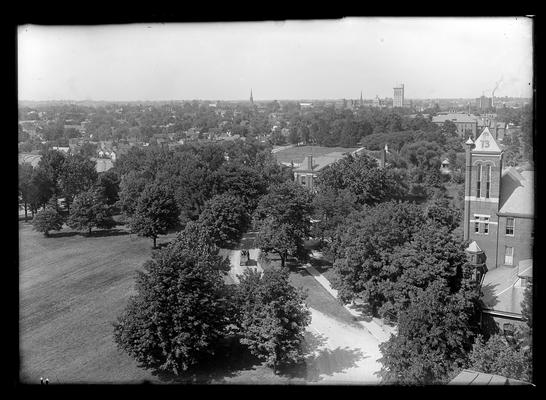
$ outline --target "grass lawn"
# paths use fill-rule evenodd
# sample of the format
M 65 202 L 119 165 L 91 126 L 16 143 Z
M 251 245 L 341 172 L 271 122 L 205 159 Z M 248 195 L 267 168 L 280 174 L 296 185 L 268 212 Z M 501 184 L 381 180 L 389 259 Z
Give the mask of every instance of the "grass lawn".
M 359 149 L 357 148 L 332 147 L 314 146 L 299 146 L 282 150 L 274 154 L 278 162 L 289 162 L 293 161 L 300 164 L 307 155 L 311 154 L 315 157 L 322 156 L 334 152 L 349 152 Z
M 66 228 L 48 238 L 33 230 L 30 223 L 19 222 L 20 251 L 19 284 L 20 300 L 19 311 L 21 368 L 20 379 L 24 382 L 36 383 L 42 375 L 52 382 L 137 382 L 145 379 L 153 380 L 152 375 L 139 367 L 129 356 L 117 350 L 112 337 L 112 323 L 125 306 L 129 297 L 133 293 L 135 273 L 151 255 L 152 240 L 129 234 L 121 229 L 113 230 L 109 234 L 86 237 Z M 165 243 L 175 235 L 158 238 L 158 244 Z
M 20 373 L 21 382 L 37 383 L 42 376 L 55 383 L 139 383 L 145 380 L 154 383 L 173 382 L 172 377 L 161 377 L 141 368 L 131 357 L 117 349 L 113 339 L 112 323 L 125 307 L 129 298 L 134 292 L 135 273 L 152 254 L 152 241 L 126 232 L 121 228 L 87 237 L 65 227 L 61 232 L 53 232 L 49 238 L 33 230 L 30 223 L 19 222 L 20 249 L 19 283 Z M 235 346 L 227 358 L 215 359 L 190 375 L 176 379 L 180 382 L 191 381 L 214 383 L 254 383 L 276 384 L 305 382 L 291 377 L 274 375 L 272 371 L 239 346 Z M 158 245 L 166 243 L 176 236 L 172 234 L 158 239 Z

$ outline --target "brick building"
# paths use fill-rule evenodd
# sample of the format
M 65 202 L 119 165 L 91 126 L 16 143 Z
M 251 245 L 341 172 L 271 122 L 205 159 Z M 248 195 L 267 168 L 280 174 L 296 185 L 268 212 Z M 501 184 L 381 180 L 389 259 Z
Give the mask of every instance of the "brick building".
M 534 190 L 534 172 L 528 168 L 503 168 L 503 151 L 487 126 L 474 143 L 470 137 L 466 143 L 466 165 L 464 215 L 464 239 L 472 242 L 467 251 L 474 255 L 478 254 L 483 255 L 486 270 L 482 285 L 482 300 L 484 313 L 492 315 L 498 324 L 507 319 L 521 320 L 521 302 L 526 284 L 532 280 L 534 204 L 533 200 Z
M 345 157 L 349 153 L 336 152 L 332 152 L 322 156 L 314 157 L 311 154 L 305 157 L 302 163 L 297 167 L 293 169 L 294 176 L 294 180 L 298 183 L 312 190 L 314 189 L 314 181 L 318 175 L 318 173 L 326 167 Z M 353 155 L 364 153 L 376 159 L 378 164 L 381 168 L 385 167 L 388 150 L 387 144 L 383 150 L 375 152 L 361 148 L 356 150 L 351 153 Z

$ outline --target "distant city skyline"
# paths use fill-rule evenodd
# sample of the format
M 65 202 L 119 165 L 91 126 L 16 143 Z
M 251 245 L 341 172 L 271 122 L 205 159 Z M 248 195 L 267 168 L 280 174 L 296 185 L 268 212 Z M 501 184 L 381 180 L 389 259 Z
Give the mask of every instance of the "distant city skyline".
M 474 99 L 483 95 L 490 97 L 495 88 L 495 97 L 532 97 L 533 52 L 531 18 L 348 18 L 343 20 L 186 24 L 143 24 L 100 26 L 20 26 L 18 33 L 18 87 L 20 100 L 112 101 L 116 102 L 145 101 L 206 100 L 236 101 L 249 100 L 252 88 L 254 101 L 295 100 L 359 99 L 361 90 L 363 99 L 392 98 L 395 85 L 404 83 L 404 99 Z

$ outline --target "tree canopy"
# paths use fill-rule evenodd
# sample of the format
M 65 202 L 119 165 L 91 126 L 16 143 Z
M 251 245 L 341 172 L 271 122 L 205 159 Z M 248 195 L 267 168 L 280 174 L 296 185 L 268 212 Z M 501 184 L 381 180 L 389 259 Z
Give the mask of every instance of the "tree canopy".
M 87 230 L 90 234 L 93 228 L 105 229 L 109 229 L 115 226 L 116 224 L 112 217 L 111 207 L 107 205 L 105 197 L 97 189 L 93 188 L 79 194 L 74 198 L 67 224 L 70 228 L 81 230 Z
M 306 296 L 303 291 L 292 286 L 289 281 L 287 271 L 279 269 L 267 269 L 263 274 L 252 269 L 246 269 L 243 274 L 239 276 L 240 280 L 236 293 L 239 307 L 241 342 L 247 345 L 251 353 L 262 359 L 276 371 L 279 365 L 300 362 L 303 358 L 303 346 L 305 329 L 311 320 L 310 313 L 304 302 Z
M 144 368 L 166 371 L 179 375 L 197 363 L 203 355 L 213 353 L 220 338 L 224 337 L 230 321 L 230 298 L 218 271 L 219 267 L 211 262 L 210 258 L 198 258 L 190 251 L 171 248 L 167 247 L 153 254 L 153 258 L 144 265 L 144 271 L 137 272 L 136 287 L 137 294 L 129 299 L 129 303 L 114 325 L 114 339 L 119 348 L 125 351 L 140 363 Z
M 169 229 L 174 228 L 178 223 L 179 210 L 177 206 L 171 190 L 157 183 L 153 183 L 145 186 L 138 199 L 134 213 L 130 221 L 131 230 L 141 236 L 149 237 L 153 239 L 153 246 L 155 249 L 158 235 L 167 233 Z
M 311 194 L 305 189 L 291 181 L 272 186 L 268 194 L 262 197 L 254 213 L 254 225 L 258 229 L 257 244 L 262 250 L 277 253 L 281 258 L 282 267 L 284 266 L 288 255 L 303 255 L 304 250 L 303 241 L 309 237 L 310 229 L 310 220 L 312 212 Z

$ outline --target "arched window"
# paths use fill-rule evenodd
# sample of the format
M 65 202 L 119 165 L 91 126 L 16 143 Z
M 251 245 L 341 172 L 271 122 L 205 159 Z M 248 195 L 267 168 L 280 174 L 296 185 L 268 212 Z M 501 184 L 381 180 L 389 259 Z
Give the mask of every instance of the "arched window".
M 486 168 L 486 187 L 485 198 L 489 198 L 490 196 L 490 192 L 491 174 L 491 165 L 488 165 Z
M 477 182 L 476 191 L 476 197 L 479 198 L 481 197 L 481 188 L 482 170 L 482 166 L 481 164 L 477 164 L 477 171 L 476 176 L 477 174 L 477 179 L 476 184 Z

